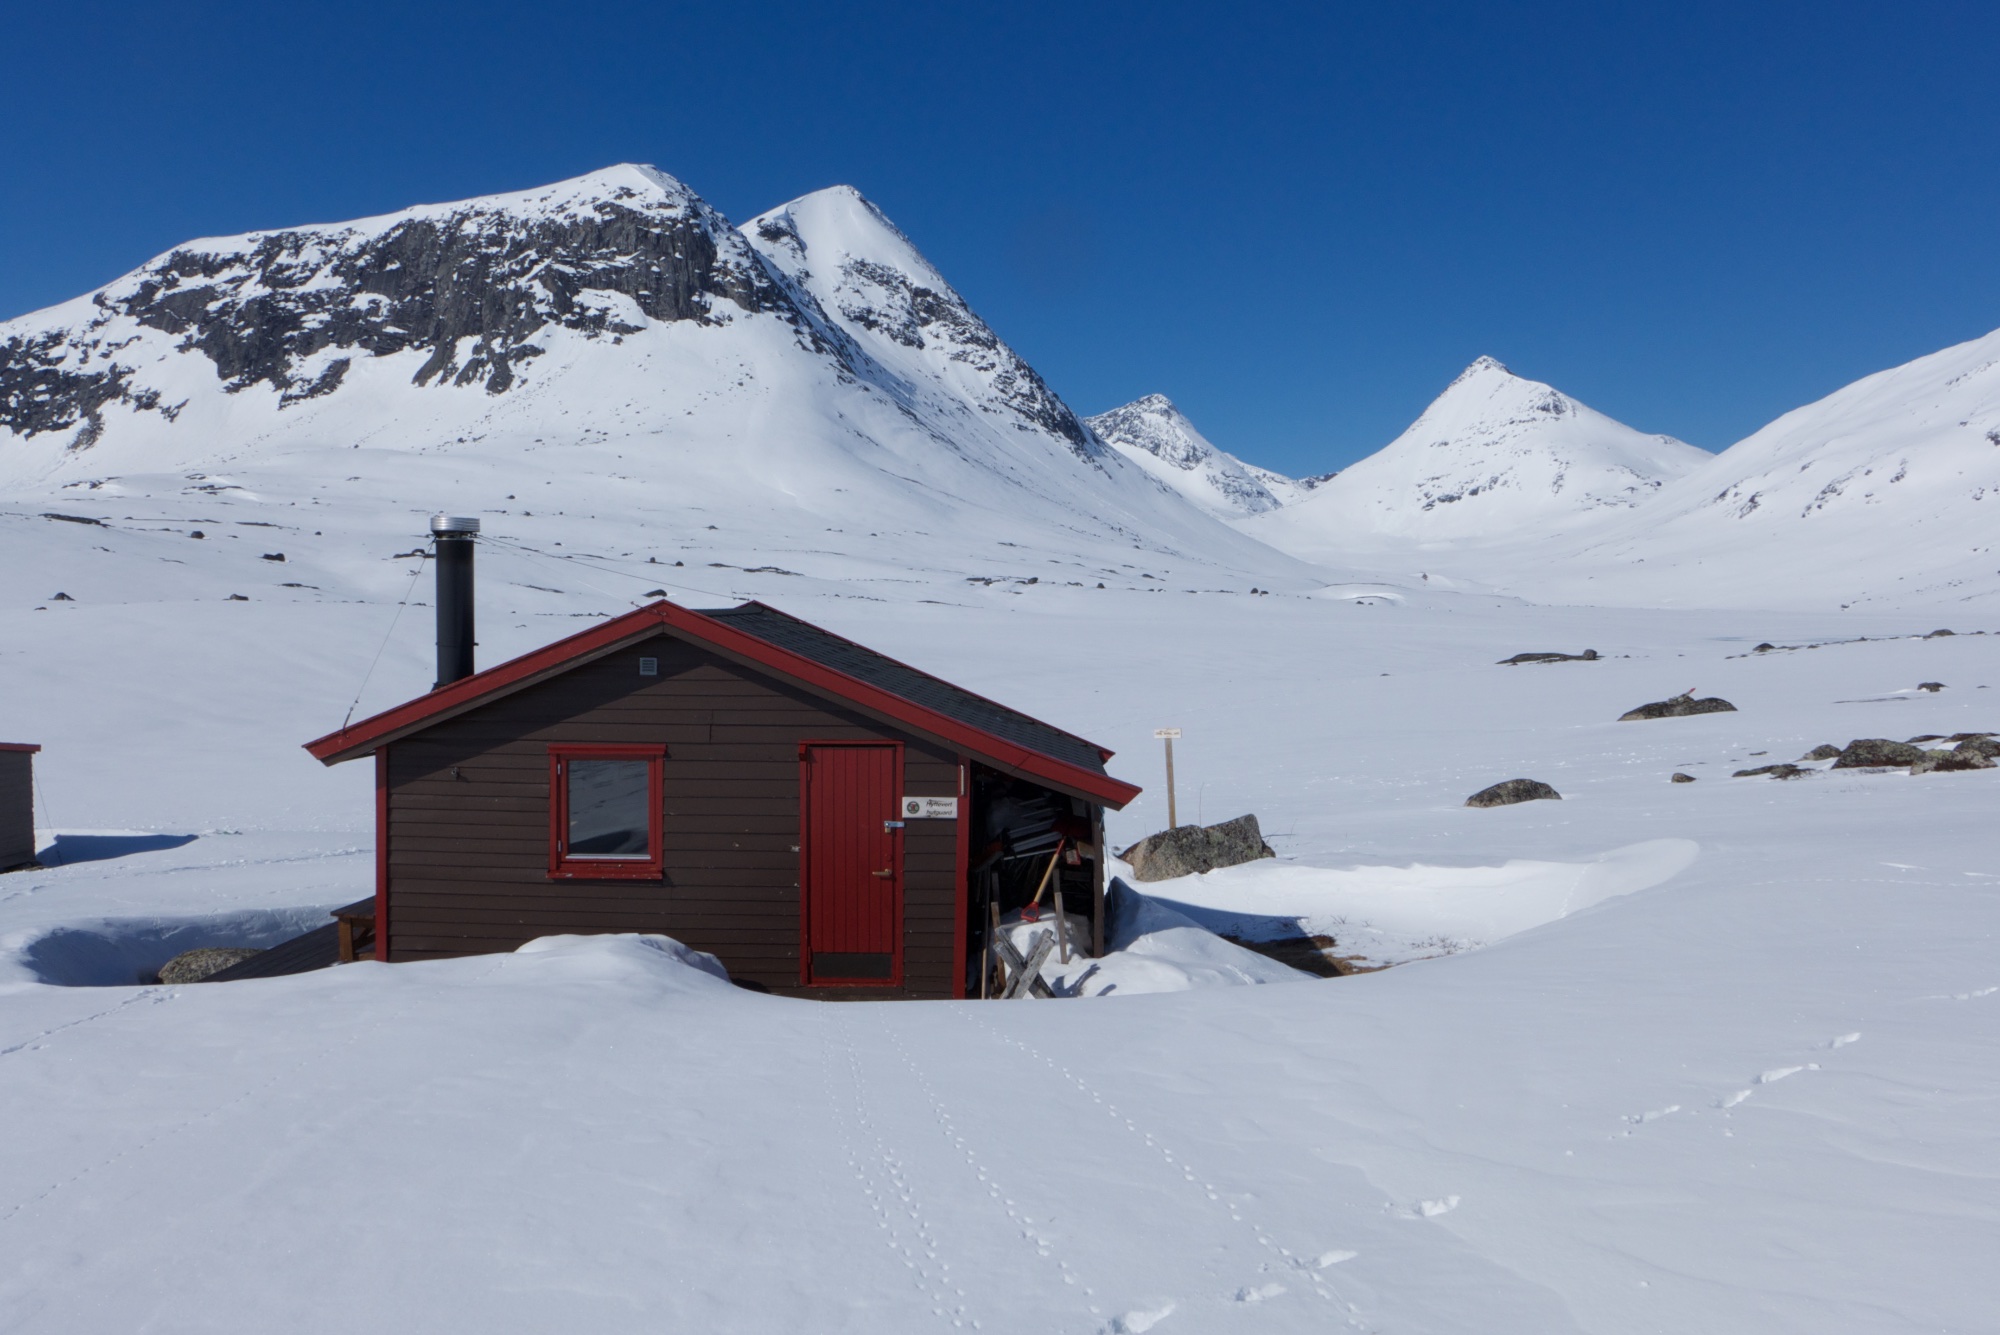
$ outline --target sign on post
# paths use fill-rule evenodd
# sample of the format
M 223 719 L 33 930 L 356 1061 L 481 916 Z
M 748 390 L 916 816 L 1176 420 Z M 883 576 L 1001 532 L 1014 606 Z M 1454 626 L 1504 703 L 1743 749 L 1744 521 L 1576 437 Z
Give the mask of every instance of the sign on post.
M 1181 737 L 1183 731 L 1177 727 L 1172 728 L 1158 728 L 1154 730 L 1154 737 L 1163 740 L 1165 751 L 1165 761 L 1169 815 L 1169 828 L 1178 828 L 1174 785 L 1173 741 Z

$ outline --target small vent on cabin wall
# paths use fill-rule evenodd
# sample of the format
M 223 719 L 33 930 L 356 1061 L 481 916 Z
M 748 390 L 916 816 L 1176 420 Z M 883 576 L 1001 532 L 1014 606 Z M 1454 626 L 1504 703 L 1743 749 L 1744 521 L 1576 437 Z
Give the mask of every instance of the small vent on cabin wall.
M 639 662 L 639 675 L 643 677 L 657 677 L 659 673 L 659 660 L 654 657 L 640 657 Z

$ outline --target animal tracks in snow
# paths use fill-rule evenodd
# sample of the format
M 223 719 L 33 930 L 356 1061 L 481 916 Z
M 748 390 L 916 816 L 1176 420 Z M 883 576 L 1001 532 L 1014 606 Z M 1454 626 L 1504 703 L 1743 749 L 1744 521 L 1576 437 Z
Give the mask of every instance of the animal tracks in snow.
M 0 1049 L 0 1058 L 46 1046 L 46 1041 L 56 1035 L 110 1016 L 138 1004 L 157 1004 L 173 1000 L 177 991 L 149 987 L 107 1008 L 49 1028 L 29 1038 Z
M 254 1105 L 259 1097 L 313 1064 L 327 1062 L 330 1050 L 310 1051 L 221 1102 L 177 1120 L 159 1122 L 146 1135 L 83 1167 L 0 1210 L 0 1224 L 5 1224 L 73 1185 L 141 1156 L 154 1147 L 201 1126 L 215 1123 L 244 1106 Z M 0 1052 L 4 1055 L 39 1046 L 48 1036 L 108 1017 L 138 1004 L 157 1004 L 173 1000 L 183 989 L 179 986 L 148 987 L 111 1007 L 54 1028 L 35 1038 Z M 358 1028 L 349 1030 L 338 1046 L 339 1051 L 359 1045 L 363 1031 Z M 478 976 L 483 979 L 495 973 L 510 956 L 499 955 L 494 965 Z M 391 1026 L 404 1012 L 387 1013 L 379 1025 Z
M 1327 1251 L 1314 1258 L 1301 1255 L 1280 1244 L 1263 1225 L 1245 1214 L 1238 1201 L 1252 1198 L 1251 1193 L 1230 1190 L 1198 1169 L 1160 1137 L 1140 1124 L 1067 1067 L 1017 1037 L 999 1029 L 969 1009 L 964 1016 L 996 1041 L 1013 1049 L 1056 1075 L 1071 1091 L 1104 1113 L 1127 1137 L 1127 1143 L 1140 1150 L 1141 1161 L 1154 1161 L 1164 1176 L 1189 1188 L 1239 1229 L 1246 1230 L 1273 1259 L 1262 1270 L 1280 1269 L 1304 1278 L 1312 1292 L 1335 1307 L 1351 1329 L 1363 1330 L 1353 1305 L 1339 1295 L 1322 1271 L 1332 1264 L 1353 1258 L 1357 1253 Z M 1118 1317 L 1104 1329 L 1110 1335 L 1147 1329 L 1174 1309 L 1171 1303 L 1157 1313 L 1137 1312 Z M 1232 1294 L 1238 1302 L 1265 1301 L 1288 1292 L 1284 1286 L 1268 1282 L 1240 1287 Z M 1254 1292 L 1260 1295 L 1253 1300 L 1242 1295 Z
M 840 1129 L 848 1165 L 884 1239 L 885 1245 L 908 1271 L 912 1284 L 939 1318 L 960 1329 L 982 1329 L 981 1322 L 969 1313 L 966 1292 L 954 1277 L 904 1163 L 871 1115 L 859 1049 L 852 1038 L 852 1018 L 843 1014 L 834 1018 L 845 1062 L 839 1063 L 830 1044 L 826 1048 L 829 1103 Z M 845 1081 L 835 1076 L 835 1064 L 844 1066 Z
M 1128 1312 L 1114 1319 L 1104 1328 L 1107 1335 L 1142 1335 L 1172 1314 L 1176 1307 L 1176 1303 L 1168 1302 L 1158 1308 Z
M 1283 1284 L 1269 1283 L 1258 1287 L 1244 1287 L 1237 1290 L 1234 1300 L 1239 1303 L 1253 1303 L 1279 1296 L 1288 1291 Z
M 1804 1062 L 1767 1068 L 1754 1077 L 1746 1087 L 1715 1097 L 1711 1105 L 1715 1109 L 1725 1111 L 1737 1108 L 1753 1097 L 1759 1088 L 1777 1083 L 1798 1074 L 1823 1069 L 1819 1062 Z M 1638 1128 L 1684 1111 L 1684 1104 L 1672 1104 L 1658 1109 L 1624 1115 L 1623 1120 L 1632 1128 Z M 1862 1032 L 1853 1031 L 1829 1038 L 1817 1046 L 1822 1050 L 1834 1051 L 1860 1041 Z M 1635 1134 L 1635 1129 L 1628 1129 L 1611 1137 L 1615 1139 Z
M 1637 1124 L 1646 1124 L 1681 1111 L 1682 1105 L 1676 1104 L 1660 1109 L 1629 1115 L 1625 1119 L 1628 1123 Z
M 2000 986 L 1990 986 L 1983 988 L 1962 993 L 1946 994 L 1936 994 L 1920 998 L 1918 1000 L 1937 1000 L 1966 1001 L 1983 998 L 2000 992 Z
M 1459 1195 L 1453 1194 L 1441 1198 L 1421 1200 L 1410 1206 L 1399 1206 L 1392 1202 L 1385 1205 L 1384 1209 L 1393 1217 L 1412 1220 L 1435 1218 L 1451 1212 L 1459 1206 L 1462 1199 Z M 1322 1261 L 1322 1266 L 1332 1263 Z

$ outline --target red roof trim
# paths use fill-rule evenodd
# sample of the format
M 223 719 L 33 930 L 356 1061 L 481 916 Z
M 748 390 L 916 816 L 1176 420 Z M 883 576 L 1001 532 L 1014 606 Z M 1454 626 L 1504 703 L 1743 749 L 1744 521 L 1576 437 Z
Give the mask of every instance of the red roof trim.
M 329 765 L 352 758 L 424 723 L 468 709 L 490 697 L 660 629 L 678 634 L 781 674 L 1026 774 L 1121 808 L 1141 791 L 1138 787 L 1079 767 L 1000 737 L 685 608 L 662 600 L 464 679 L 306 744 L 310 754 Z
M 0 743 L 0 752 L 36 753 L 43 749 L 40 744 L 16 743 Z

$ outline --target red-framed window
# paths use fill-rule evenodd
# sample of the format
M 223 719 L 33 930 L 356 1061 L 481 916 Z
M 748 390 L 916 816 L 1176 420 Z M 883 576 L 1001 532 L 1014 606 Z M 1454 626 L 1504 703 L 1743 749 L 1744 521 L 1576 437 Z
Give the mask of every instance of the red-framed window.
M 560 879 L 659 879 L 663 873 L 663 780 L 667 746 L 640 744 L 553 744 L 548 747 L 550 771 L 549 876 Z

